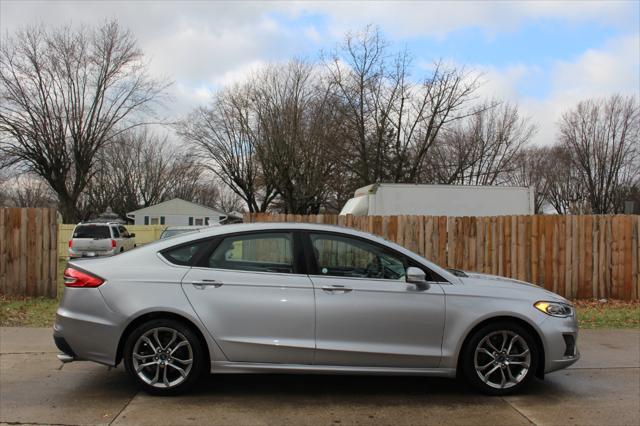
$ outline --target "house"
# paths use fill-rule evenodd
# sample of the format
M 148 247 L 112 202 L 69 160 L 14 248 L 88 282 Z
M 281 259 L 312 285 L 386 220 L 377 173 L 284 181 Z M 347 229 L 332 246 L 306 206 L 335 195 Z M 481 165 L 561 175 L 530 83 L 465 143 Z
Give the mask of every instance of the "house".
M 132 221 L 136 225 L 164 225 L 179 226 L 196 225 L 203 226 L 210 225 L 224 221 L 227 217 L 226 214 L 217 210 L 184 200 L 177 198 L 127 213 L 127 218 Z

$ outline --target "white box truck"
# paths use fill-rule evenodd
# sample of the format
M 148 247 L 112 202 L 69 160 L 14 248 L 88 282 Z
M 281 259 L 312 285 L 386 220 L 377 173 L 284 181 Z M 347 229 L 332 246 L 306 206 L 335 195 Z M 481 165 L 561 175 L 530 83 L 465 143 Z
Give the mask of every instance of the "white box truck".
M 534 188 L 525 187 L 441 185 L 409 184 L 373 184 L 355 190 L 355 197 L 347 201 L 339 215 L 345 215 L 349 214 L 358 216 L 371 215 L 379 215 L 383 216 L 396 215 L 472 216 L 527 215 L 535 214 L 534 207 Z

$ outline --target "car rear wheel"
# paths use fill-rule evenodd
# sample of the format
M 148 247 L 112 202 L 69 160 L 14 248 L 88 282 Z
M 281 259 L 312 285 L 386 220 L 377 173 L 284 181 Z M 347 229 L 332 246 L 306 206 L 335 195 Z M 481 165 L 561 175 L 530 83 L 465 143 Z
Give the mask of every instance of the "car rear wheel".
M 163 395 L 170 395 L 182 393 L 195 384 L 204 371 L 206 365 L 205 352 L 199 339 L 192 329 L 179 321 L 168 319 L 154 319 L 142 324 L 133 331 L 126 340 L 124 351 L 125 368 L 134 381 L 144 390 L 150 394 Z
M 483 327 L 472 335 L 465 349 L 462 361 L 462 367 L 464 375 L 469 382 L 484 393 L 492 395 L 504 395 L 516 392 L 524 386 L 534 377 L 538 364 L 538 349 L 537 344 L 530 332 L 516 323 L 504 322 L 496 322 Z

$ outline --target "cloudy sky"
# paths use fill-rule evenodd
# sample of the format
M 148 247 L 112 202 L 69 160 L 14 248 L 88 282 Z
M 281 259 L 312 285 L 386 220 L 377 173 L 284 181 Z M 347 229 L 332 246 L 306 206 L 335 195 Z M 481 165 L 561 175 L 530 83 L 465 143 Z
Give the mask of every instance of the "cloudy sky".
M 100 23 L 107 19 L 116 18 L 136 35 L 141 47 L 148 56 L 154 73 L 173 79 L 174 102 L 169 106 L 171 115 L 179 116 L 195 106 L 206 102 L 210 93 L 225 84 L 239 80 L 253 69 L 271 61 L 285 60 L 293 56 L 315 59 L 321 49 L 330 49 L 350 30 L 357 30 L 368 24 L 378 25 L 394 48 L 408 48 L 413 55 L 416 76 L 437 58 L 475 69 L 484 74 L 483 95 L 518 102 L 524 112 L 540 125 L 536 143 L 549 143 L 555 135 L 555 125 L 562 110 L 583 98 L 619 93 L 640 95 L 640 1 L 515 1 L 333 2 L 306 2 L 122 1 L 98 1 L 35 2 L 0 0 L 0 25 L 3 35 L 21 26 L 37 23 L 51 25 Z

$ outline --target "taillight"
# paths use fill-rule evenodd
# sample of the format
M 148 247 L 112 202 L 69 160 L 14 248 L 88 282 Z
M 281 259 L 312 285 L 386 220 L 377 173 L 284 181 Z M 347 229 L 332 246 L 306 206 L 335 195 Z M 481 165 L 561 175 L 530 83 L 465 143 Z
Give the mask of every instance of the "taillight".
M 98 277 L 86 272 L 75 269 L 71 267 L 67 267 L 64 272 L 64 283 L 66 287 L 91 287 L 89 288 L 97 287 L 104 283 L 104 280 Z
M 72 248 L 72 240 L 69 240 L 68 243 L 69 248 Z
M 116 248 L 116 243 L 115 239 L 112 239 L 111 242 L 111 246 L 112 248 Z

